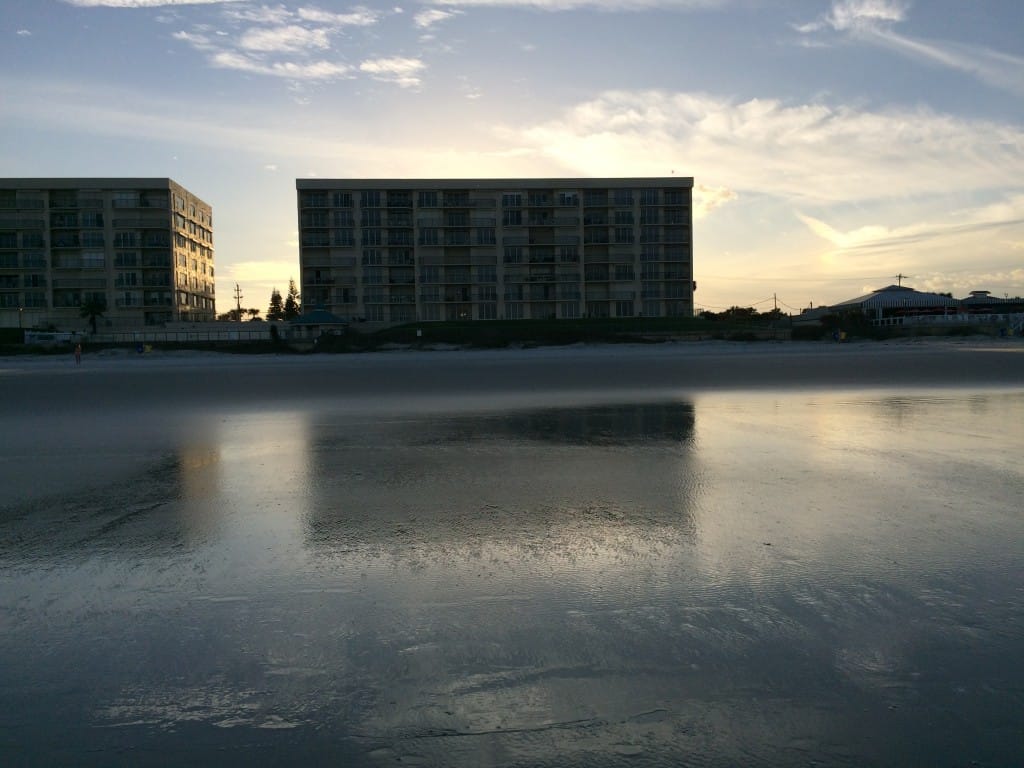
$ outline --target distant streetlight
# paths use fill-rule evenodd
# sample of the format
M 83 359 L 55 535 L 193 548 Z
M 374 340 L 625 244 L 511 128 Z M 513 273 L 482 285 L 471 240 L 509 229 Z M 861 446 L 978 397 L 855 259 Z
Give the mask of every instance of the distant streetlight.
M 22 320 L 24 307 L 19 306 L 19 329 L 23 329 L 23 322 Z

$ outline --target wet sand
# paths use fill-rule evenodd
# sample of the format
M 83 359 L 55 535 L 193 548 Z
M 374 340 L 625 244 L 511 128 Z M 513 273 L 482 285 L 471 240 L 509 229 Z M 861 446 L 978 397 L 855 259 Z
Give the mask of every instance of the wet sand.
M 1015 340 L 876 344 L 709 344 L 383 353 L 332 357 L 255 357 L 210 354 L 94 355 L 0 361 L 0 416 L 8 437 L 0 448 L 0 763 L 15 765 L 221 765 L 341 764 L 359 766 L 757 766 L 1009 765 L 1020 752 L 1022 672 L 1012 663 L 1024 647 L 1019 579 L 1024 533 L 1019 427 L 1024 417 L 1024 348 Z
M 391 400 L 408 396 L 512 395 L 540 390 L 583 393 L 645 390 L 667 393 L 774 388 L 872 388 L 989 386 L 1024 386 L 1024 341 L 1014 338 L 1003 340 L 908 340 L 843 344 L 703 342 L 649 345 L 604 345 L 485 351 L 401 351 L 329 356 L 256 356 L 179 352 L 86 354 L 80 367 L 70 357 L 0 358 L 1 416 L 35 409 L 62 412 L 96 408 L 145 406 L 236 407 L 263 401 L 368 399 Z

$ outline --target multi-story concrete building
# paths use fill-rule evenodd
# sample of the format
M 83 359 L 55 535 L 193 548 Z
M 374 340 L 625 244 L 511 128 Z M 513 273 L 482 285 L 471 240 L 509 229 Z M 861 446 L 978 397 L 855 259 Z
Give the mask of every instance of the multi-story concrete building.
M 659 178 L 414 180 L 297 179 L 302 294 L 305 307 L 321 306 L 340 317 L 397 323 L 414 321 L 662 316 L 692 316 L 693 306 L 692 235 L 692 178 Z
M 82 328 L 81 306 L 100 299 L 107 306 L 97 325 L 105 330 L 158 324 L 173 321 L 202 321 L 215 319 L 213 228 L 211 206 L 168 178 L 35 178 L 27 179 L 0 179 L 0 326 Z

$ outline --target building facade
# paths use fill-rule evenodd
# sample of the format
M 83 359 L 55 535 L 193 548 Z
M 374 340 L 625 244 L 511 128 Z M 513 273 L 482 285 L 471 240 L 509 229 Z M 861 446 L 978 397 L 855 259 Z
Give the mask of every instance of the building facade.
M 391 323 L 426 321 L 518 319 L 573 319 L 587 317 L 689 317 L 693 313 L 692 222 L 692 178 L 661 178 L 413 180 L 297 179 L 302 297 L 305 307 L 319 306 L 342 318 Z
M 82 328 L 82 306 L 101 300 L 106 308 L 97 322 L 98 330 L 160 325 L 171 321 L 206 321 L 215 319 L 213 224 L 211 206 L 168 178 L 34 178 L 30 179 L 0 179 L 0 326 L 31 328 Z

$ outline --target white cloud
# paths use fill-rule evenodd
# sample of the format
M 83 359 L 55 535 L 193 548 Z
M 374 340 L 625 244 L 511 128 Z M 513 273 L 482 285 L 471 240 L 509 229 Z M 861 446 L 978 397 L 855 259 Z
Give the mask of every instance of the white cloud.
M 930 240 L 945 239 L 958 235 L 976 233 L 997 228 L 1024 224 L 1024 193 L 1009 195 L 996 203 L 965 210 L 946 212 L 941 219 L 921 221 L 894 227 L 876 224 L 864 225 L 850 231 L 840 231 L 820 219 L 797 212 L 797 217 L 815 234 L 842 250 L 885 250 L 923 243 Z
M 30 31 L 26 29 L 19 29 L 16 33 L 17 36 L 30 36 L 32 35 L 31 31 Z
M 440 22 L 451 18 L 462 13 L 456 10 L 444 10 L 435 8 L 422 11 L 414 15 L 414 22 L 415 26 L 421 29 L 427 29 Z
M 140 8 L 153 8 L 171 6 L 225 4 L 239 2 L 243 2 L 247 0 L 62 0 L 63 3 L 79 7 Z
M 210 60 L 214 67 L 237 70 L 257 74 L 299 80 L 330 80 L 348 76 L 353 69 L 347 65 L 324 61 L 318 61 L 303 63 L 284 61 L 267 63 L 236 52 L 223 51 L 213 55 Z
M 419 74 L 425 67 L 424 63 L 417 59 L 401 57 L 391 57 L 368 60 L 361 63 L 359 69 L 379 80 L 395 83 L 404 88 L 418 86 L 420 82 Z
M 263 6 L 259 8 L 244 7 L 227 9 L 224 13 L 225 17 L 231 20 L 278 25 L 283 25 L 293 18 L 292 12 L 283 6 L 271 7 Z
M 297 12 L 298 17 L 303 20 L 327 25 L 338 28 L 349 26 L 370 26 L 376 24 L 379 20 L 379 14 L 373 10 L 361 7 L 357 7 L 348 13 L 337 13 L 325 11 L 315 8 L 300 8 Z
M 769 98 L 738 103 L 705 95 L 658 91 L 612 91 L 571 108 L 559 118 L 523 129 L 507 129 L 501 134 L 508 144 L 525 148 L 582 175 L 667 175 L 670 171 L 693 176 L 707 185 L 743 192 L 766 193 L 794 201 L 845 202 L 941 194 L 945 192 L 1020 187 L 1024 176 L 1024 133 L 1018 127 L 979 120 L 961 119 L 920 109 L 873 112 L 818 103 L 788 105 Z
M 713 187 L 699 183 L 695 183 L 694 192 L 695 205 L 693 211 L 694 220 L 700 220 L 705 218 L 715 209 L 738 198 L 737 192 L 724 187 Z
M 893 0 L 841 0 L 835 2 L 827 18 L 828 23 L 835 29 L 840 31 L 895 23 L 903 21 L 906 17 L 908 3 Z
M 632 11 L 648 9 L 677 9 L 681 10 L 715 8 L 731 4 L 735 0 L 433 0 L 433 4 L 443 6 L 474 7 L 526 7 L 555 12 L 586 8 L 593 8 L 608 11 Z
M 303 27 L 294 25 L 288 25 L 262 29 L 255 28 L 246 31 L 238 40 L 239 47 L 246 50 L 264 52 L 291 52 L 309 49 L 325 49 L 330 47 L 328 32 L 322 29 L 307 29 Z

